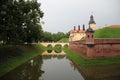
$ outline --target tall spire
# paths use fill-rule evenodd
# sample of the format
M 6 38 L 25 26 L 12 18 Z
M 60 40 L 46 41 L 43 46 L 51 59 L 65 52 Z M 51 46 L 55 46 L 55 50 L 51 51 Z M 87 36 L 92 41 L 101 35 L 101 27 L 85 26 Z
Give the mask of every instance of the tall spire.
M 92 23 L 96 24 L 94 20 L 93 14 L 92 16 L 91 14 L 89 24 L 94 24 Z

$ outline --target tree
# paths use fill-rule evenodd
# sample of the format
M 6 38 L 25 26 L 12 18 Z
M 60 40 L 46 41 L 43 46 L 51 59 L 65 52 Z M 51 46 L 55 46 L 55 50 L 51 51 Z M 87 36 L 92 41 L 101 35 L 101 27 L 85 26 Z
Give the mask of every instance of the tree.
M 52 34 L 49 32 L 44 32 L 43 35 L 42 41 L 48 42 L 52 42 L 53 41 L 52 38 Z
M 70 32 L 66 33 L 61 32 L 55 33 L 51 34 L 53 33 L 47 32 L 43 32 L 43 39 L 40 41 L 43 41 L 48 42 L 46 41 L 52 42 L 52 41 L 56 42 L 62 39 L 63 38 L 69 38 L 69 36 Z
M 70 32 L 68 32 L 65 34 L 65 38 L 69 38 L 70 34 Z
M 42 28 L 40 24 L 40 20 L 43 16 L 43 12 L 39 8 L 41 4 L 36 1 L 38 0 L 0 0 L 3 2 L 0 2 L 0 13 L 1 11 L 0 16 L 0 42 L 1 40 L 6 44 L 15 44 L 27 42 L 31 43 L 32 42 L 36 42 L 41 39 L 39 38 L 43 35 L 41 35 L 43 31 L 42 32 Z

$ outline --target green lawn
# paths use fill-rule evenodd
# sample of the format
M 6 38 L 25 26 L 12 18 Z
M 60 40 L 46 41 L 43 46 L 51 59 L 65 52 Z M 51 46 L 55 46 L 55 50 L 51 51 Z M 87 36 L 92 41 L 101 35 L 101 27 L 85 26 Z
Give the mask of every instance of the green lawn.
M 96 38 L 120 38 L 120 28 L 116 28 L 104 27 L 106 28 L 99 29 L 95 31 L 94 36 Z
M 10 71 L 14 69 L 18 66 L 19 66 L 29 60 L 35 57 L 36 56 L 40 55 L 45 49 L 46 48 L 39 44 L 33 44 L 31 45 L 19 45 L 15 46 L 11 45 L 0 46 L 0 77 Z
M 73 60 L 73 61 L 79 65 L 87 67 L 96 66 L 102 66 L 116 64 L 120 64 L 120 57 L 104 58 L 92 59 L 87 59 L 81 56 L 73 51 L 69 50 L 71 49 L 65 48 L 64 49 L 65 53 L 66 52 L 68 57 Z

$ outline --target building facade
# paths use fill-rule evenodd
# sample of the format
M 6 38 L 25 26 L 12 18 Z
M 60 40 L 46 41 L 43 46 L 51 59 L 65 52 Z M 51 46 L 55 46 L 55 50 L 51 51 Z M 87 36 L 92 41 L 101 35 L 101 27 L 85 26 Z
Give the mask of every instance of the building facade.
M 71 30 L 70 32 L 69 41 L 75 41 L 80 40 L 84 37 L 86 36 L 85 31 L 85 26 L 83 24 L 83 30 L 82 28 L 81 30 L 79 25 L 77 30 L 75 26 L 74 25 L 74 30 Z
M 83 39 L 86 35 L 85 32 L 86 32 L 84 23 L 81 30 L 80 28 L 80 24 L 78 27 L 78 28 L 77 30 L 75 26 L 74 25 L 74 29 L 70 31 L 69 41 L 75 41 Z M 93 15 L 91 15 L 90 18 L 90 20 L 88 24 L 90 28 L 92 28 L 94 30 L 98 29 L 96 27 L 96 23 L 95 23 Z

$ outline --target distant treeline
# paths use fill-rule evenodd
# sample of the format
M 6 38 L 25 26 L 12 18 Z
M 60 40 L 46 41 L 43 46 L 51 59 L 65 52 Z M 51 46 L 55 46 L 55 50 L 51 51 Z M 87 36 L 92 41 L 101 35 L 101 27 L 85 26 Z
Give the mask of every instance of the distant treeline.
M 59 41 L 64 38 L 69 38 L 70 32 L 65 33 L 61 32 L 56 33 L 44 32 L 43 34 L 43 38 L 41 38 L 41 41 L 48 42 L 52 42 L 52 41 L 56 42 Z

